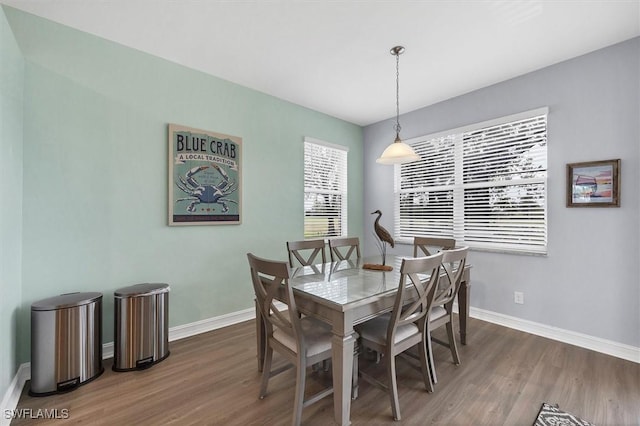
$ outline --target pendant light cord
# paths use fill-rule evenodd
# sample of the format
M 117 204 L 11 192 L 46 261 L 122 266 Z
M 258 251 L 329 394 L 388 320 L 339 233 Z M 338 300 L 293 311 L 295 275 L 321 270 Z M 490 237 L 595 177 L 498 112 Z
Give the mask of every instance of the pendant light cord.
M 400 140 L 399 134 L 401 129 L 399 122 L 399 58 L 400 52 L 395 52 L 396 60 L 396 122 L 395 126 L 396 134 L 396 141 Z

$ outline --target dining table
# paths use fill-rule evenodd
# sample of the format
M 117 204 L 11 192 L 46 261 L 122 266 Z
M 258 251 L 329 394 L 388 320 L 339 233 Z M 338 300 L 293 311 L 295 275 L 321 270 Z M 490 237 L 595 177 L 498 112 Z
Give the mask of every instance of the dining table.
M 334 393 L 334 415 L 337 425 L 348 425 L 350 421 L 350 411 L 352 395 L 352 380 L 354 351 L 357 335 L 354 330 L 354 326 L 392 310 L 400 279 L 400 269 L 403 256 L 387 255 L 385 264 L 394 267 L 391 271 L 364 269 L 364 264 L 382 264 L 381 256 L 366 257 L 314 265 L 295 267 L 289 269 L 289 284 L 292 286 L 298 309 L 302 314 L 311 316 L 330 324 L 332 328 L 332 373 Z M 470 274 L 471 265 L 466 264 L 458 294 L 458 307 L 460 338 L 462 345 L 466 344 L 467 321 L 469 312 Z M 265 329 L 258 310 L 256 313 L 258 370 L 262 371 L 266 342 Z

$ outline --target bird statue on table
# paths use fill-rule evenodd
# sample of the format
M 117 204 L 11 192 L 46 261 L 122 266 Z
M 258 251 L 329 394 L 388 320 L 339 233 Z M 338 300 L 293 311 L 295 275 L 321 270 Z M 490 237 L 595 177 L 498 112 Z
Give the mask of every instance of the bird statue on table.
M 375 233 L 379 240 L 380 247 L 382 255 L 382 266 L 386 265 L 386 247 L 387 243 L 393 248 L 395 244 L 393 239 L 388 231 L 379 223 L 382 213 L 379 209 L 375 211 L 370 214 L 376 214 L 379 216 L 375 219 L 374 228 Z

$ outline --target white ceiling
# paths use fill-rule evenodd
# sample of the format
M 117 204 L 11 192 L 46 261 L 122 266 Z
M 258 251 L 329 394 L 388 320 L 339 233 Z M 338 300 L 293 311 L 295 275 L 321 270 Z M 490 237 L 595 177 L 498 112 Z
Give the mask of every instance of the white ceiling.
M 444 100 L 640 35 L 640 0 L 497 0 L 491 1 L 415 0 L 360 0 L 263 0 L 0 0 L 2 3 L 283 99 L 361 125 L 366 125 L 395 116 L 395 59 L 388 51 L 395 45 L 404 45 L 407 51 L 400 57 L 400 109 L 402 113 Z

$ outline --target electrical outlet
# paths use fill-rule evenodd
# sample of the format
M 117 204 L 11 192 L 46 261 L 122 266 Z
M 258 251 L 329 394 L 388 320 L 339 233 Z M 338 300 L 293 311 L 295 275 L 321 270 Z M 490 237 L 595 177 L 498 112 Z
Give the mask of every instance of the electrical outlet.
M 522 292 L 516 292 L 518 291 L 514 292 L 514 302 L 517 304 L 524 304 L 524 293 Z

